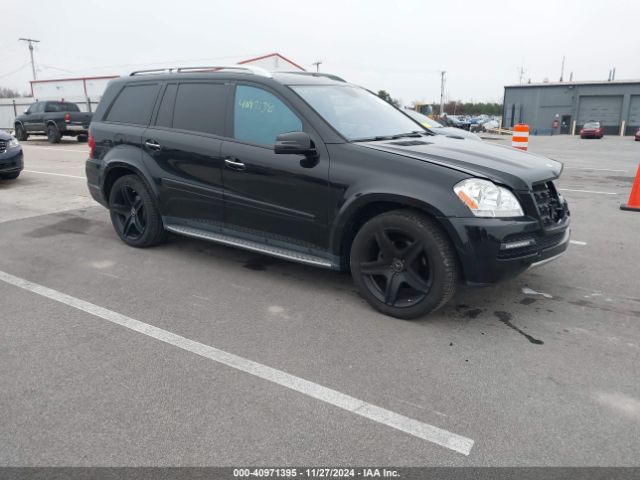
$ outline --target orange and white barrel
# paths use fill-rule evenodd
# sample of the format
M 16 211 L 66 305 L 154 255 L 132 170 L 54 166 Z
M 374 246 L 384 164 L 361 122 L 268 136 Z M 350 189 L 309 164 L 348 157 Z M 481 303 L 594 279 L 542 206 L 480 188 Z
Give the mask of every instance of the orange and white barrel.
M 517 148 L 523 150 L 528 150 L 529 128 L 528 124 L 518 124 L 514 126 L 512 140 L 512 147 Z

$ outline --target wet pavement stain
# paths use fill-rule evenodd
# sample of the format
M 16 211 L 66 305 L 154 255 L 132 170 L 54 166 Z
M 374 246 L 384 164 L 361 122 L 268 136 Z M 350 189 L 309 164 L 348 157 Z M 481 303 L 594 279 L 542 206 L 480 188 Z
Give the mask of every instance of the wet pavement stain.
M 541 340 L 537 339 L 528 334 L 516 326 L 511 322 L 512 317 L 510 313 L 505 311 L 495 311 L 494 314 L 500 321 L 509 327 L 513 329 L 525 337 L 531 344 L 541 345 L 545 343 Z
M 482 309 L 472 307 L 465 304 L 459 304 L 455 307 L 457 312 L 462 314 L 463 317 L 468 318 L 474 319 L 478 317 L 482 313 Z
M 529 305 L 536 302 L 536 299 L 532 298 L 523 298 L 519 303 L 523 305 Z
M 91 227 L 99 222 L 81 217 L 70 217 L 53 224 L 44 226 L 24 233 L 24 236 L 32 238 L 41 238 L 72 233 L 75 234 L 86 234 Z

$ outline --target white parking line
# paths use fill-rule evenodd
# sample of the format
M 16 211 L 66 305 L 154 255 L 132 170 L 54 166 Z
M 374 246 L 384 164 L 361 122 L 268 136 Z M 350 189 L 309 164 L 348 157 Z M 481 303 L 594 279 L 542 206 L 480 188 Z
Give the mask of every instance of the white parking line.
M 63 174 L 49 172 L 45 172 L 28 170 L 23 170 L 24 172 L 40 174 L 57 176 L 73 178 L 79 179 L 86 180 L 86 177 L 78 176 Z
M 618 195 L 618 193 L 612 192 L 593 191 L 589 190 L 571 189 L 564 188 L 560 187 L 560 192 L 568 191 L 569 192 L 575 192 L 590 193 L 594 194 L 613 195 Z
M 570 242 L 571 244 L 584 246 L 587 245 L 587 242 L 574 240 L 570 240 Z
M 578 169 L 582 170 L 599 171 L 619 172 L 623 172 L 625 173 L 629 171 L 627 170 L 613 169 L 599 168 L 579 167 L 564 167 L 565 171 L 567 169 Z
M 88 149 L 84 149 L 80 150 L 76 149 L 66 149 L 54 147 L 44 147 L 40 146 L 26 145 L 23 143 L 21 143 L 22 146 L 27 148 L 28 149 L 37 149 L 50 150 L 67 152 L 71 152 L 82 153 L 86 155 L 88 155 Z
M 201 356 L 222 364 L 295 391 L 416 437 L 436 444 L 468 456 L 474 444 L 473 440 L 371 404 L 359 399 L 279 370 L 189 339 L 96 305 L 1 271 L 0 280 L 15 286 L 77 309 L 155 339 Z

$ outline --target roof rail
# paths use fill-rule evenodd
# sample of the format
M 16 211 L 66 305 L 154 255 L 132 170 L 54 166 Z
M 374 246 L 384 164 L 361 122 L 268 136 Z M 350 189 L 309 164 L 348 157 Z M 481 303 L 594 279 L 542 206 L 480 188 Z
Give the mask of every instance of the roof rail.
M 272 73 L 263 68 L 252 65 L 211 65 L 213 66 L 197 67 L 160 68 L 156 69 L 142 70 L 131 72 L 130 76 L 159 74 L 166 73 L 183 73 L 206 72 L 215 72 L 223 70 L 234 70 L 270 78 L 272 78 Z
M 309 76 L 319 77 L 323 77 L 328 78 L 333 80 L 347 83 L 347 81 L 341 77 L 333 74 L 318 72 L 288 71 L 278 72 L 278 73 L 295 74 Z

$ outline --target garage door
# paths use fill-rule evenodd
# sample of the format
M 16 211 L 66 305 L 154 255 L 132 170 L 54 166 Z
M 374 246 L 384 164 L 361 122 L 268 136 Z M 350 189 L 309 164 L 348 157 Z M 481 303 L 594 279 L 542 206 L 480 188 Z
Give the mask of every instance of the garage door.
M 599 121 L 603 123 L 607 134 L 618 134 L 620 126 L 623 96 L 580 96 L 579 107 L 577 123 L 579 127 L 590 121 Z
M 631 96 L 630 103 L 629 113 L 629 117 L 627 123 L 628 127 L 640 127 L 640 95 Z

